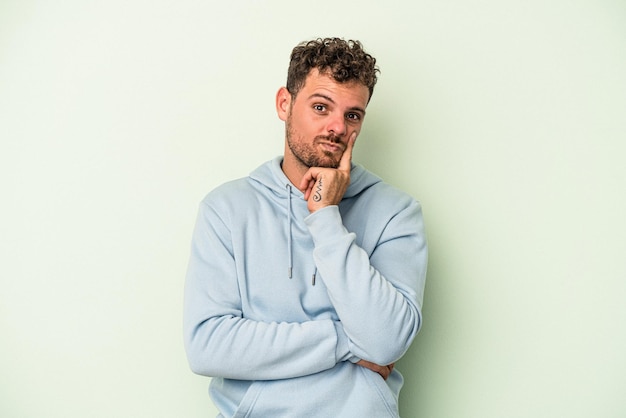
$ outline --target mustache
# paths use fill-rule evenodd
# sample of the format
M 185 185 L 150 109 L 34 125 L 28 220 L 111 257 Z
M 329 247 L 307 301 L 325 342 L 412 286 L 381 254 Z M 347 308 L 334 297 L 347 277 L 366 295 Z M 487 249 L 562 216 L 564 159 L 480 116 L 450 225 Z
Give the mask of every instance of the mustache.
M 342 143 L 341 139 L 342 137 L 338 135 L 332 134 L 330 135 L 320 135 L 316 136 L 316 139 L 321 140 L 326 140 L 326 141 L 338 144 Z

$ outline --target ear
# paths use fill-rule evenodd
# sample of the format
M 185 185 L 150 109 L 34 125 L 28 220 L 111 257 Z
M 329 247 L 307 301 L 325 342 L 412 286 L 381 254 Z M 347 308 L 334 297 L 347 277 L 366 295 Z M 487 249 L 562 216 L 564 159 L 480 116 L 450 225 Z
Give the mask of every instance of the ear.
M 291 104 L 292 97 L 286 87 L 281 87 L 278 91 L 276 95 L 276 108 L 278 116 L 282 121 L 286 121 L 289 115 Z

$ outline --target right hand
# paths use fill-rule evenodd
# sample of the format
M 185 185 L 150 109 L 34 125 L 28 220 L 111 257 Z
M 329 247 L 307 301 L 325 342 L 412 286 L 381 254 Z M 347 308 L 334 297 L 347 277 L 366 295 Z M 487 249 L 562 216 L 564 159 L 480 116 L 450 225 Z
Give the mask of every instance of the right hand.
M 394 367 L 394 363 L 389 365 L 383 366 L 364 360 L 359 360 L 356 364 L 371 370 L 377 373 L 385 380 L 389 377 Z
M 342 199 L 350 183 L 352 151 L 358 134 L 355 131 L 350 137 L 348 143 L 337 168 L 315 167 L 311 167 L 304 175 L 298 188 L 303 192 L 304 198 L 308 203 L 308 208 L 311 213 L 324 207 L 331 205 L 338 205 Z

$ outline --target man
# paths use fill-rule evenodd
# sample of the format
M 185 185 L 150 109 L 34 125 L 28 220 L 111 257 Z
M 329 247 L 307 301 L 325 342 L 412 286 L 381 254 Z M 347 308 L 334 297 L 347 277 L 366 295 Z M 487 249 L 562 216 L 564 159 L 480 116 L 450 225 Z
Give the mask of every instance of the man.
M 397 399 L 403 380 L 393 364 L 405 353 L 420 327 L 427 254 L 420 204 L 351 161 L 352 151 L 377 79 L 376 60 L 357 42 L 331 38 L 301 43 L 292 52 L 286 87 L 278 89 L 275 108 L 286 129 L 284 155 L 261 165 L 246 178 L 232 181 L 212 191 L 201 203 L 194 235 L 185 288 L 184 325 L 185 344 L 190 365 L 195 373 L 213 377 L 209 392 L 222 417 L 398 417 Z

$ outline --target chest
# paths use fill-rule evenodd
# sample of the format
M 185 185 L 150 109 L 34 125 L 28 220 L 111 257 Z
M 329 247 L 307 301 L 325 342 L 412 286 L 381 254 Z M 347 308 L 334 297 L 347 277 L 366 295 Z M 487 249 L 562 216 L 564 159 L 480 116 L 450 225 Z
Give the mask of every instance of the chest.
M 260 202 L 257 206 L 246 211 L 242 221 L 232 227 L 232 242 L 243 315 L 252 319 L 269 322 L 300 322 L 318 319 L 337 319 L 336 313 L 329 299 L 323 280 L 316 268 L 313 256 L 314 244 L 303 219 L 310 214 L 303 202 L 295 202 L 290 205 L 277 205 L 272 202 Z

